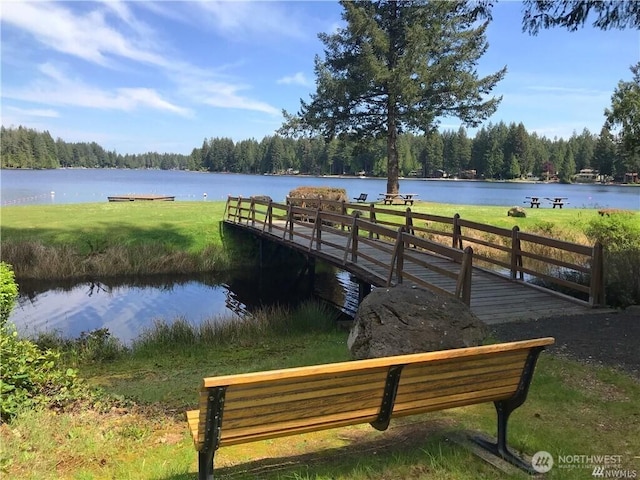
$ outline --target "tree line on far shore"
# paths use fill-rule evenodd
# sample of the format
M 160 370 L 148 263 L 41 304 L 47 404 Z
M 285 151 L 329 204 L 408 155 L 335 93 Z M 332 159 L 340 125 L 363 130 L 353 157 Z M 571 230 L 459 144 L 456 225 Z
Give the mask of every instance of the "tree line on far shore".
M 41 132 L 21 126 L 1 129 L 1 167 L 39 169 L 66 168 L 96 168 L 169 169 L 256 174 L 298 173 L 320 175 L 342 174 L 386 177 L 387 167 L 386 144 L 384 140 L 359 141 L 334 139 L 329 142 L 320 137 L 294 139 L 276 135 L 266 136 L 261 140 L 249 139 L 236 142 L 226 137 L 205 138 L 201 147 L 193 149 L 190 155 L 152 152 L 140 154 L 123 154 L 106 150 L 95 142 L 67 142 L 58 137 L 55 141 L 48 131 Z M 628 157 L 622 155 L 613 135 L 604 127 L 597 136 L 585 129 L 567 139 L 559 138 L 550 139 L 527 131 L 523 124 L 506 124 L 502 122 L 481 127 L 471 139 L 465 129 L 437 131 L 424 135 L 400 134 L 398 144 L 400 172 L 403 176 L 437 177 L 443 175 L 492 179 L 514 179 L 531 175 L 542 178 L 557 175 L 560 181 L 571 181 L 572 176 L 583 169 L 589 168 L 622 181 L 626 172 L 638 171 L 638 165 L 629 165 Z

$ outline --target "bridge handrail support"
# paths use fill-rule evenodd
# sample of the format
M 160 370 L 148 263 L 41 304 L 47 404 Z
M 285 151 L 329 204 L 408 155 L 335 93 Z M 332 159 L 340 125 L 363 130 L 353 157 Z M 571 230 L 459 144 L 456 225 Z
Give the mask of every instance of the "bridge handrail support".
M 457 212 L 453 217 L 452 230 L 453 228 L 452 237 L 452 247 L 455 248 L 463 249 L 463 246 L 461 236 L 462 236 L 461 232 L 461 228 L 459 224 L 460 216 Z
M 393 281 L 394 265 L 395 265 L 397 284 L 403 283 L 403 279 L 402 275 L 404 262 L 404 239 L 403 237 L 405 226 L 400 226 L 397 231 L 396 241 L 389 266 L 389 270 L 387 278 L 387 286 L 391 286 Z
M 343 263 L 346 264 L 349 252 L 351 252 L 351 262 L 355 264 L 357 263 L 357 258 L 358 240 L 359 230 L 358 221 L 361 214 L 357 211 L 356 211 L 352 222 L 350 234 L 347 240 L 347 245 L 346 243 L 343 259 Z
M 464 253 L 459 274 L 456 285 L 456 297 L 460 299 L 468 306 L 470 306 L 471 296 L 473 253 L 472 247 L 468 246 L 464 249 Z
M 510 271 L 510 275 L 512 280 L 516 280 L 519 272 L 520 281 L 524 279 L 523 273 L 521 269 L 523 265 L 522 261 L 521 246 L 519 234 L 519 228 L 517 225 L 512 228 L 511 243 L 511 249 L 510 262 L 511 266 Z
M 606 305 L 604 273 L 604 264 L 603 245 L 597 240 L 593 247 L 591 271 L 590 292 L 589 303 L 592 307 Z

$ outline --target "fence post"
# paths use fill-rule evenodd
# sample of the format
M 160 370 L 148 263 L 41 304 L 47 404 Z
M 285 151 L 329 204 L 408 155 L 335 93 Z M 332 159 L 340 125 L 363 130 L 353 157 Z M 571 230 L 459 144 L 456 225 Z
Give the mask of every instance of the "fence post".
M 293 241 L 293 207 L 292 203 L 288 203 L 287 221 L 288 227 L 287 229 L 287 225 L 285 225 L 285 231 L 283 235 L 283 239 L 286 235 L 288 229 L 289 234 L 289 240 Z
M 341 202 L 341 215 L 346 217 L 347 213 L 346 200 L 345 202 L 344 198 Z M 341 223 L 341 230 L 344 231 L 345 229 L 345 224 L 343 220 Z
M 463 249 L 463 246 L 461 236 L 461 228 L 459 224 L 460 215 L 456 213 L 453 218 L 453 226 L 452 247 L 455 248 Z
M 351 252 L 351 261 L 357 264 L 357 250 L 358 246 L 357 242 L 359 229 L 357 222 L 360 215 L 360 211 L 356 211 L 353 218 L 350 235 L 347 241 L 343 257 L 343 264 L 346 264 L 349 252 Z
M 250 219 L 251 221 L 251 226 L 255 228 L 255 209 L 256 211 L 255 202 L 255 198 L 251 196 L 250 210 L 251 218 L 249 219 L 248 217 L 247 222 L 248 225 Z
M 405 222 L 406 232 L 412 235 L 415 235 L 415 232 L 413 228 L 412 213 L 411 208 L 407 207 L 405 214 Z M 413 248 L 416 248 L 415 244 Z
M 271 233 L 272 231 L 273 216 L 272 211 L 273 207 L 272 206 L 272 201 L 273 200 L 269 199 L 268 204 L 266 216 L 265 220 L 265 224 L 263 226 L 263 233 L 268 222 L 268 232 Z
M 456 297 L 461 299 L 467 306 L 470 306 L 471 294 L 472 273 L 473 249 L 469 245 L 464 251 L 459 274 L 456 287 Z
M 522 263 L 521 246 L 519 234 L 519 227 L 517 226 L 512 227 L 511 244 L 510 275 L 512 280 L 516 280 L 517 275 L 519 272 L 520 280 L 523 280 L 523 272 L 521 271 Z
M 223 214 L 223 219 L 226 218 L 229 212 L 229 208 L 231 196 L 229 194 L 226 202 L 225 207 Z
M 369 207 L 369 221 L 372 223 L 376 224 L 377 222 L 375 208 L 375 204 L 370 202 Z M 369 234 L 369 238 L 372 239 L 374 235 L 374 234 L 370 229 Z M 380 238 L 378 234 L 376 234 L 376 238 Z
M 241 223 L 242 211 L 241 212 L 242 206 L 242 199 L 241 195 L 238 199 L 237 205 L 234 217 L 234 223 Z
M 594 244 L 592 256 L 590 292 L 589 304 L 593 307 L 606 305 L 604 275 L 604 263 L 603 246 L 599 241 Z
M 388 276 L 387 279 L 387 286 L 391 286 L 393 275 L 394 263 L 396 267 L 397 282 L 398 284 L 402 283 L 403 260 L 404 250 L 404 246 L 403 231 L 404 227 L 400 226 L 398 230 L 396 242 L 390 263 Z

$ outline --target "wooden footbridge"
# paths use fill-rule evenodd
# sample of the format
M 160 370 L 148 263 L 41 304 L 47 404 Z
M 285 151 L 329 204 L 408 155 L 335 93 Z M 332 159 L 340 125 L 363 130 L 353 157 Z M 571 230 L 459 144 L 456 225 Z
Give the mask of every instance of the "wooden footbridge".
M 264 240 L 287 246 L 313 259 L 319 259 L 351 273 L 358 281 L 362 298 L 373 287 L 387 287 L 402 283 L 417 285 L 458 298 L 467 304 L 477 316 L 488 324 L 561 315 L 581 314 L 604 304 L 603 260 L 601 244 L 592 247 L 521 232 L 517 226 L 507 229 L 465 220 L 456 215 L 452 218 L 414 212 L 410 208 L 298 198 L 288 198 L 284 204 L 260 197 L 243 198 L 230 196 L 227 201 L 224 217 L 225 224 L 250 232 Z

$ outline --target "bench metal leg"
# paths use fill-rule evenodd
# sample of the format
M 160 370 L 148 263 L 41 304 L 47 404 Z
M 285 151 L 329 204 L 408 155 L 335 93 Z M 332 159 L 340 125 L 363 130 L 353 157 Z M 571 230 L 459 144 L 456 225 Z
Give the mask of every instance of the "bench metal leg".
M 489 442 L 481 438 L 474 438 L 475 442 L 493 454 L 521 469 L 531 474 L 535 474 L 536 472 L 531 465 L 519 457 L 510 452 L 507 446 L 507 426 L 509 417 L 512 412 L 525 402 L 534 371 L 538 356 L 545 347 L 538 347 L 530 350 L 522 372 L 519 384 L 513 396 L 508 399 L 494 402 L 497 415 L 497 443 Z
M 493 443 L 481 438 L 477 437 L 473 439 L 480 446 L 494 455 L 506 461 L 531 475 L 536 473 L 531 464 L 525 461 L 511 452 L 507 446 L 507 424 L 509 416 L 512 410 L 507 409 L 504 402 L 495 402 L 495 405 L 498 418 L 498 423 L 497 442 Z
M 214 470 L 213 464 L 214 454 L 214 450 L 209 452 L 198 452 L 198 480 L 214 480 L 213 470 Z

